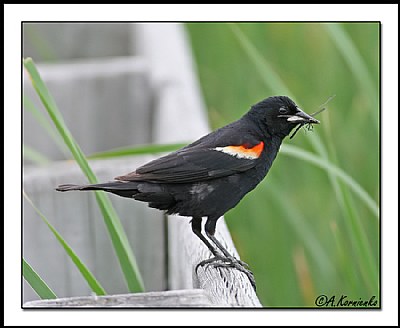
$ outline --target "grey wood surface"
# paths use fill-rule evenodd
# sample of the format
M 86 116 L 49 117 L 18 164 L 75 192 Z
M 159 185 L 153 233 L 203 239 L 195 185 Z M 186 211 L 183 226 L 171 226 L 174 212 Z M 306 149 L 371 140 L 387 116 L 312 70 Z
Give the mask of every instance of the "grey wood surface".
M 149 85 L 149 68 L 145 59 L 136 57 L 114 57 L 110 58 L 78 60 L 53 64 L 39 64 L 38 69 L 43 79 L 47 85 L 68 127 L 82 149 L 87 154 L 119 147 L 151 143 L 153 113 L 152 108 L 153 91 Z M 52 160 L 68 159 L 68 151 L 64 154 L 54 138 L 37 121 L 35 117 L 29 109 L 25 108 L 23 112 L 23 140 L 24 144 L 34 149 Z M 24 96 L 31 101 L 44 117 L 49 117 L 25 73 L 23 86 Z
M 71 161 L 56 162 L 47 167 L 25 168 L 24 173 L 24 189 L 26 193 L 71 246 L 98 279 L 109 294 L 114 294 L 127 292 L 127 288 L 100 212 L 92 192 L 78 192 L 60 193 L 53 189 L 61 183 L 88 183 L 75 162 Z M 166 285 L 165 242 L 165 218 L 161 212 L 147 207 L 146 204 L 113 195 L 109 195 L 111 200 L 121 220 L 135 254 L 147 291 L 166 289 Z M 41 220 L 28 203 L 24 201 L 23 206 L 23 253 L 25 258 L 53 289 L 59 297 L 82 295 L 90 295 L 90 290 L 81 275 L 47 227 Z M 91 166 L 100 181 L 110 181 L 117 175 L 127 173 L 151 159 L 151 155 L 122 159 L 91 161 Z M 24 282 L 24 302 L 39 298 L 30 287 Z
M 151 69 L 150 74 L 150 82 L 152 89 L 156 90 L 154 103 L 155 109 L 153 127 L 153 141 L 166 143 L 171 142 L 180 142 L 193 141 L 204 134 L 208 129 L 208 120 L 195 67 L 188 37 L 182 24 L 166 23 L 153 23 L 151 24 L 139 24 L 132 27 L 133 36 L 135 40 L 133 52 L 146 59 Z
M 37 62 L 51 61 L 70 60 L 85 58 L 130 56 L 135 55 L 131 52 L 134 41 L 131 31 L 131 24 L 125 23 L 111 23 L 107 22 L 101 23 L 89 22 L 85 23 L 63 22 L 57 22 L 29 23 L 25 22 L 23 25 L 23 57 L 33 57 Z
M 106 296 L 74 297 L 53 300 L 35 301 L 25 303 L 23 307 L 26 308 L 77 308 L 88 307 L 127 308 L 140 308 L 144 307 L 149 308 L 178 308 L 215 307 L 208 295 L 207 292 L 201 289 L 192 289 L 188 290 L 171 291 L 128 294 Z

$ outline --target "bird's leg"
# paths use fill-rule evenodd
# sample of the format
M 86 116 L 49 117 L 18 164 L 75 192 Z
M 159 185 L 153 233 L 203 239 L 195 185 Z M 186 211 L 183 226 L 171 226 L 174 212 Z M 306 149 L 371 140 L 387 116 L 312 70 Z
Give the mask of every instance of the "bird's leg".
M 197 273 L 197 271 L 198 267 L 207 264 L 220 260 L 221 261 L 226 261 L 226 258 L 220 254 L 220 251 L 213 246 L 211 244 L 204 236 L 201 232 L 201 224 L 202 218 L 194 217 L 191 221 L 192 230 L 195 235 L 205 244 L 213 255 L 214 257 L 211 258 L 203 261 L 197 264 L 195 269 Z
M 216 257 L 220 256 L 220 255 L 217 249 L 211 245 L 211 243 L 202 235 L 201 230 L 201 224 L 202 218 L 194 217 L 193 218 L 191 221 L 191 225 L 193 233 L 206 245 L 212 254 Z
M 215 237 L 215 232 L 216 220 L 212 220 L 208 219 L 205 226 L 206 236 L 217 246 L 219 250 L 223 253 L 224 257 L 216 255 L 212 258 L 205 260 L 201 262 L 196 266 L 196 271 L 199 266 L 208 265 L 213 265 L 217 267 L 231 267 L 236 269 L 246 274 L 252 285 L 255 290 L 256 286 L 253 273 L 247 269 L 248 265 L 244 262 L 237 259 L 230 254 Z
M 242 261 L 237 259 L 229 253 L 217 239 L 216 240 L 215 234 L 216 220 L 207 220 L 205 227 L 205 231 L 207 236 L 218 248 L 229 261 L 230 262 L 237 262 L 240 264 L 244 267 L 248 267 L 248 264 Z

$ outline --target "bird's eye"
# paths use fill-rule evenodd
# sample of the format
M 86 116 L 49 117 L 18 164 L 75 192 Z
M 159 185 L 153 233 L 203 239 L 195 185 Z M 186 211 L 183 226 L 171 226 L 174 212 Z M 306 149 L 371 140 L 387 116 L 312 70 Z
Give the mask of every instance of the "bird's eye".
M 279 108 L 279 113 L 282 114 L 286 114 L 288 112 L 287 108 L 283 107 Z

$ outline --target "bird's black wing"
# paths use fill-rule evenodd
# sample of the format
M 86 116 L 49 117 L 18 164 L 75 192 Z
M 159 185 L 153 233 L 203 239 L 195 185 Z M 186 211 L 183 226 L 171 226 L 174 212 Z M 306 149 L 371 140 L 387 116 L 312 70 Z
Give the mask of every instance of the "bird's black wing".
M 191 183 L 214 179 L 246 171 L 254 167 L 263 150 L 264 144 L 261 142 L 255 144 L 251 144 L 216 147 L 192 147 L 184 148 L 178 151 L 150 162 L 140 167 L 135 171 L 126 175 L 115 178 L 123 181 L 149 181 L 161 183 Z

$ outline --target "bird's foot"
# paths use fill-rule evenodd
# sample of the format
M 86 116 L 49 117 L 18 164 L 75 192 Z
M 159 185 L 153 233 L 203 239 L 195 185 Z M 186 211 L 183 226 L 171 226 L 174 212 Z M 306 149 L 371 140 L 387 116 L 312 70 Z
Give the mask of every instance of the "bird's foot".
M 217 268 L 220 267 L 230 268 L 234 268 L 244 273 L 245 273 L 254 289 L 255 291 L 256 289 L 256 285 L 253 273 L 247 268 L 249 268 L 248 264 L 231 256 L 230 257 L 226 257 L 219 255 L 217 255 L 209 259 L 205 260 L 204 260 L 198 264 L 197 263 L 196 269 L 195 267 L 196 273 L 199 266 L 205 266 L 204 270 L 207 270 L 210 265 L 211 265 Z

